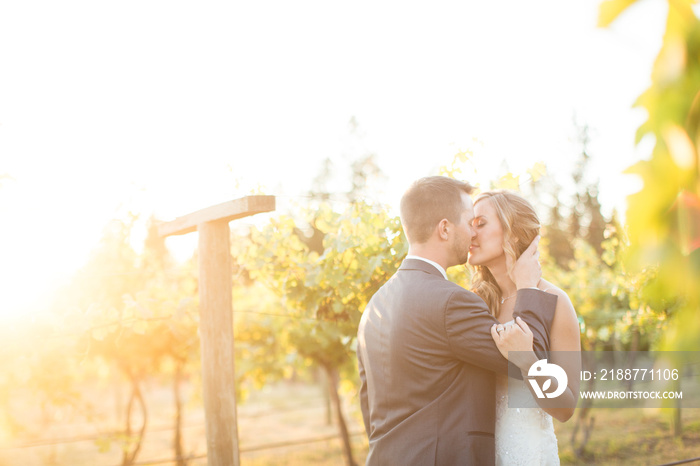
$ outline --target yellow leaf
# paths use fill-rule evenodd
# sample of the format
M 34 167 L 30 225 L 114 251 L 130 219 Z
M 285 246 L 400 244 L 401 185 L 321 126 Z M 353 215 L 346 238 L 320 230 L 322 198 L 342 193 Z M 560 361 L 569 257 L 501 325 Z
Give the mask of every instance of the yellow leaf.
M 519 190 L 520 183 L 519 176 L 516 176 L 511 173 L 508 173 L 500 178 L 495 184 L 495 188 L 505 189 L 510 190 Z
M 546 165 L 542 162 L 537 162 L 532 168 L 528 170 L 528 173 L 534 183 L 544 176 L 547 172 Z
M 625 10 L 638 0 L 606 0 L 600 5 L 598 21 L 598 27 L 607 27 Z
M 697 157 L 694 146 L 685 130 L 677 125 L 669 125 L 663 132 L 663 136 L 669 149 L 670 154 L 674 162 L 682 169 L 688 169 L 693 168 Z
M 672 223 L 671 233 L 676 240 L 676 244 L 680 247 L 682 253 L 687 256 L 700 247 L 700 197 L 691 192 L 685 191 L 681 191 L 678 196 L 671 209 L 675 217 Z
M 339 385 L 339 391 L 343 394 L 349 394 L 354 393 L 356 388 L 355 384 L 348 380 L 342 380 Z
M 686 44 L 684 38 L 674 35 L 667 34 L 662 47 L 655 61 L 652 73 L 652 80 L 664 85 L 678 79 L 682 74 L 686 67 L 687 55 Z

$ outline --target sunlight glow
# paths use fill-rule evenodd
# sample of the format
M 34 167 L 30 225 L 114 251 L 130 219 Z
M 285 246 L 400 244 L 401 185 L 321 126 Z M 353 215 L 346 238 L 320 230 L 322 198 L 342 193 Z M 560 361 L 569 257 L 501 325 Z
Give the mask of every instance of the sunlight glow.
M 365 137 L 359 150 L 375 153 L 387 180 L 381 201 L 393 206 L 411 180 L 434 172 L 458 151 L 481 145 L 477 177 L 483 185 L 504 166 L 518 173 L 543 160 L 552 173 L 568 173 L 577 150 L 571 139 L 573 115 L 593 128 L 591 155 L 600 175 L 600 195 L 607 210 L 624 208 L 624 196 L 634 189 L 634 182 L 620 182 L 620 173 L 637 158 L 632 139 L 640 118 L 629 107 L 646 84 L 663 22 L 649 4 L 609 30 L 595 29 L 596 4 L 582 0 L 571 2 L 544 1 L 535 6 L 521 2 L 447 2 L 425 9 L 401 3 L 332 6 L 324 2 L 258 4 L 143 2 L 132 0 L 111 4 L 74 0 L 57 3 L 12 2 L 0 18 L 0 43 L 22 44 L 0 50 L 7 72 L 0 77 L 0 173 L 13 176 L 0 183 L 0 278 L 5 288 L 0 299 L 0 317 L 24 314 L 83 264 L 110 220 L 137 213 L 144 222 L 152 215 L 165 221 L 215 203 L 245 195 L 259 186 L 287 203 L 301 200 L 326 157 L 344 167 L 356 153 L 348 153 L 348 121 L 355 116 Z M 187 257 L 194 245 L 186 239 L 178 256 Z

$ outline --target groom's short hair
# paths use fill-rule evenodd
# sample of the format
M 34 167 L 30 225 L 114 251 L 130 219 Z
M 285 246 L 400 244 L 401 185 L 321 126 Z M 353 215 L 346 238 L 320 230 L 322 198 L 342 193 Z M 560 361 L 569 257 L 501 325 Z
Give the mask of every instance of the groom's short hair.
M 446 219 L 455 224 L 459 223 L 464 208 L 462 200 L 462 193 L 471 194 L 474 188 L 469 183 L 443 176 L 432 176 L 422 178 L 414 182 L 404 194 L 401 199 L 400 206 L 401 221 L 406 235 L 410 243 L 425 243 L 430 237 L 435 227 L 442 219 Z

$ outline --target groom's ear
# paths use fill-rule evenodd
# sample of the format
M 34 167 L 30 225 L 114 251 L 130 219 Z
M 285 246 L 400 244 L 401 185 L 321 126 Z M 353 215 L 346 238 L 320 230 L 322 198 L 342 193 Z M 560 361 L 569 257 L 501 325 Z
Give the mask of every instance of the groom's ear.
M 447 219 L 443 219 L 438 223 L 437 228 L 437 232 L 439 237 L 443 240 L 447 240 L 449 237 L 449 231 L 451 226 L 449 221 Z

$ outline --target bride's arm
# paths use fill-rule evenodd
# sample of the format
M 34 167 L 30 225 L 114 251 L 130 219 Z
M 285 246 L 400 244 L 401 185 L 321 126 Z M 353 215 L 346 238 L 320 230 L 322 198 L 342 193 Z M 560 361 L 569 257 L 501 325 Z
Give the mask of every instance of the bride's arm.
M 533 391 L 533 396 L 541 408 L 559 421 L 564 422 L 572 417 L 578 400 L 581 368 L 580 343 L 580 331 L 576 314 L 569 298 L 563 291 L 547 283 L 550 288 L 548 292 L 554 294 L 558 297 L 555 313 L 550 332 L 550 351 L 548 361 L 561 367 L 566 373 L 568 381 L 565 391 L 554 399 L 536 397 Z M 516 341 L 527 333 L 532 343 L 532 331 L 517 317 L 516 325 L 506 326 L 504 331 L 499 334 L 496 329 L 496 324 L 492 328 L 492 336 L 503 356 L 514 362 L 511 358 L 523 356 L 515 346 Z M 528 378 L 528 371 L 529 365 L 516 364 L 521 370 L 524 378 Z M 557 387 L 551 387 L 547 392 L 551 392 Z M 508 351 L 515 351 L 509 357 Z
M 546 291 L 558 296 L 557 305 L 551 329 L 550 363 L 557 364 L 565 370 L 568 378 L 567 390 L 557 398 L 556 407 L 542 407 L 545 411 L 561 422 L 565 422 L 573 416 L 578 399 L 579 394 L 581 363 L 580 329 L 578 319 L 571 301 L 566 293 L 558 288 L 548 285 L 552 287 Z

